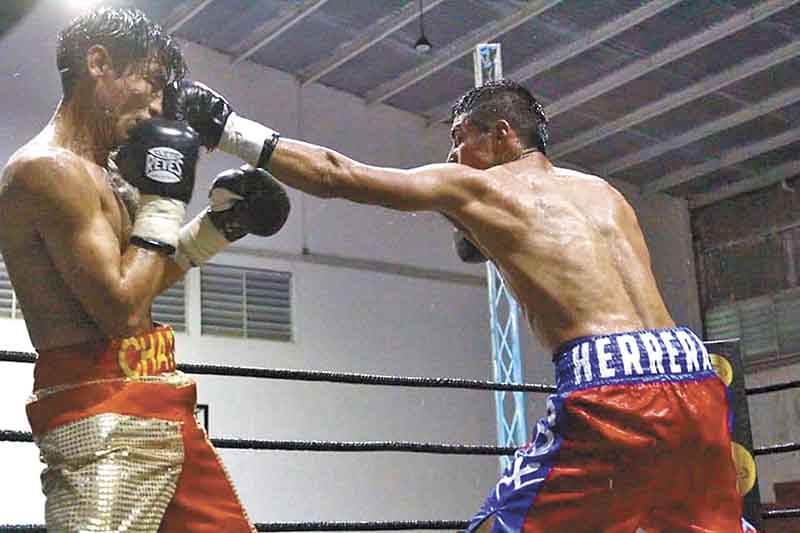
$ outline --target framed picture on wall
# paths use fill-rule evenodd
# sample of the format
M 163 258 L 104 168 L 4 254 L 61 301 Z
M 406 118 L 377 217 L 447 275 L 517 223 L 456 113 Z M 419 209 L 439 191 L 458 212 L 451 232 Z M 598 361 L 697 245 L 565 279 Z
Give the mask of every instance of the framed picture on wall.
M 204 428 L 207 434 L 209 433 L 209 408 L 208 404 L 197 404 L 195 411 L 195 417 L 200 425 Z

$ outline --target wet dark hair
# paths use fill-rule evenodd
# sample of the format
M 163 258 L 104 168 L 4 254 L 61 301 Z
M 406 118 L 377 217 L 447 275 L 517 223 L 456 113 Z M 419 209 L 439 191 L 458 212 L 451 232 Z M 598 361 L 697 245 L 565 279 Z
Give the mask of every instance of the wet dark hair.
M 548 120 L 545 114 L 543 107 L 529 91 L 518 83 L 510 80 L 498 80 L 472 89 L 463 95 L 453 106 L 451 112 L 451 120 L 463 114 L 483 132 L 487 131 L 498 120 L 507 120 L 512 128 L 516 131 L 525 148 L 534 147 L 545 154 L 549 136 L 547 125 Z
M 70 98 L 78 81 L 87 75 L 86 54 L 93 45 L 101 45 L 107 49 L 114 63 L 115 70 L 120 73 L 130 65 L 152 58 L 164 66 L 166 75 L 165 83 L 183 78 L 187 69 L 182 53 L 176 41 L 164 31 L 162 27 L 150 21 L 141 10 L 128 8 L 100 8 L 77 18 L 58 35 L 57 64 L 60 73 L 65 100 Z

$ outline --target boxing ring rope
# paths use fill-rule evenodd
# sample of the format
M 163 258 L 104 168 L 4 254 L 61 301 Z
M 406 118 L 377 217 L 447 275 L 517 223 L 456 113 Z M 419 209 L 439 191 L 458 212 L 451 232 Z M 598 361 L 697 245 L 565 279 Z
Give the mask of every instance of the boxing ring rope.
M 550 393 L 555 391 L 554 386 L 527 383 L 513 384 L 476 380 L 449 378 L 411 377 L 318 371 L 309 371 L 197 364 L 179 364 L 178 369 L 190 374 L 306 381 L 368 385 L 491 390 L 505 390 Z M 502 456 L 513 455 L 515 447 L 388 441 L 345 442 L 337 441 L 288 441 L 222 438 L 211 438 L 211 442 L 220 449 L 334 452 L 406 452 L 455 455 L 491 455 Z M 449 530 L 466 528 L 468 521 L 444 521 L 326 522 L 266 523 L 255 524 L 258 531 L 383 531 L 406 530 Z M 800 451 L 800 443 L 785 443 L 753 449 L 753 456 L 768 455 Z M 36 354 L 15 351 L 0 351 L 0 362 L 35 363 Z M 800 387 L 799 380 L 785 383 L 747 389 L 747 395 L 765 394 Z M 0 442 L 34 442 L 31 432 L 0 429 Z M 800 518 L 800 508 L 762 510 L 762 519 Z M 0 525 L 0 532 L 47 531 L 42 525 Z
M 792 381 L 788 382 L 751 388 L 746 388 L 745 391 L 747 395 L 756 395 L 787 390 L 795 388 L 800 388 L 800 381 Z
M 342 383 L 365 385 L 402 386 L 420 388 L 441 388 L 548 393 L 556 393 L 556 388 L 551 385 L 528 383 L 504 383 L 493 381 L 437 377 L 415 377 L 335 372 L 233 366 L 185 363 L 176 365 L 178 369 L 186 373 L 197 375 L 209 375 L 317 382 Z M 800 388 L 800 380 L 744 389 L 748 396 Z M 35 363 L 36 353 L 13 351 L 0 351 L 0 362 Z
M 452 455 L 485 455 L 506 456 L 513 455 L 517 448 L 486 445 L 468 445 L 395 441 L 300 441 L 218 438 L 210 438 L 215 447 L 222 449 L 269 450 L 278 451 L 352 452 L 407 452 Z M 800 451 L 800 443 L 786 443 L 777 445 L 753 448 L 753 456 L 768 455 Z M 0 441 L 17 442 L 33 442 L 32 433 L 14 430 L 0 430 Z
M 409 377 L 355 373 L 279 369 L 183 363 L 177 365 L 178 370 L 195 375 L 210 375 L 318 382 L 343 383 L 366 385 L 401 386 L 424 388 L 444 388 L 504 391 L 514 391 L 548 393 L 555 393 L 555 386 L 539 384 L 522 384 L 454 378 Z M 36 354 L 24 352 L 0 351 L 0 362 L 35 363 Z

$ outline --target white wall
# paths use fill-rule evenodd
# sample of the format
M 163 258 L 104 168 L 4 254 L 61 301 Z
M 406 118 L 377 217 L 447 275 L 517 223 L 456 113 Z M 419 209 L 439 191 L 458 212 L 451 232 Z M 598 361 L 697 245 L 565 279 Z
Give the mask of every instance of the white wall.
M 294 277 L 297 341 L 291 344 L 200 337 L 196 312 L 190 307 L 190 332 L 177 340 L 181 361 L 485 379 L 489 376 L 488 313 L 484 288 L 453 281 L 436 281 L 354 268 L 326 266 L 303 260 L 304 247 L 314 256 L 336 256 L 357 265 L 359 260 L 410 266 L 442 272 L 483 276 L 483 267 L 460 264 L 452 252 L 449 227 L 438 215 L 397 213 L 335 200 L 322 201 L 292 191 L 293 211 L 286 229 L 269 240 L 246 238 L 239 247 L 264 249 L 272 259 L 239 253 L 223 254 L 219 262 L 292 271 Z M 497 461 L 493 458 L 402 454 L 334 454 L 222 451 L 223 456 L 255 521 L 463 519 L 475 511 L 496 478 Z M 277 439 L 366 440 L 414 440 L 431 442 L 494 443 L 494 410 L 492 393 L 337 385 L 199 377 L 200 402 L 210 404 L 211 436 Z M 185 46 L 193 76 L 226 94 L 242 114 L 266 123 L 288 135 L 326 144 L 364 161 L 406 167 L 444 159 L 448 141 L 447 128 L 385 106 L 368 106 L 357 98 L 317 85 L 301 90 L 290 76 L 244 62 L 232 68 L 227 57 L 195 45 Z M 53 59 L 53 40 L 41 41 L 69 19 L 64 2 L 44 2 L 0 44 L 0 159 L 4 159 L 47 121 L 60 95 Z M 651 247 L 656 272 L 670 307 L 679 322 L 699 327 L 699 321 L 686 204 L 662 195 L 646 200 L 626 189 L 639 214 Z M 16 482 L 0 486 L 0 523 L 42 522 L 35 449 L 32 445 L 0 443 L 0 466 Z M 23 407 L 31 385 L 31 366 L 0 362 L 0 428 L 27 430 Z M 523 323 L 527 381 L 552 382 L 550 358 L 531 337 Z M 30 349 L 20 321 L 0 321 L 0 348 Z M 237 159 L 214 153 L 200 164 L 200 191 L 218 170 L 240 165 Z M 531 395 L 529 421 L 543 414 L 543 395 Z M 192 277 L 188 293 L 197 303 L 197 281 Z M 202 194 L 197 195 L 191 211 L 202 208 Z

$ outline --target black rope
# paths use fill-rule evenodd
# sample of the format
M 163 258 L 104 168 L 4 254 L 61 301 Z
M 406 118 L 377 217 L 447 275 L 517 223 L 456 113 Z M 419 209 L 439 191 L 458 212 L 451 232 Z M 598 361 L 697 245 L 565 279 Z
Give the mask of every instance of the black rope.
M 11 351 L 0 351 L 0 361 L 7 362 L 31 363 L 35 363 L 36 359 L 36 354 L 23 352 Z
M 784 444 L 755 448 L 754 447 L 753 454 L 755 456 L 766 455 L 792 452 L 796 451 L 800 451 L 800 443 L 786 443 Z
M 300 451 L 335 452 L 409 452 L 456 455 L 513 455 L 517 448 L 482 445 L 467 445 L 388 441 L 348 442 L 328 441 L 273 441 L 238 439 L 215 438 L 210 440 L 217 448 L 226 449 L 238 449 Z
M 513 455 L 515 448 L 483 445 L 468 445 L 388 441 L 347 442 L 333 441 L 302 441 L 213 438 L 212 442 L 217 448 L 224 449 L 272 450 L 285 451 L 348 452 L 369 452 L 373 451 L 390 452 L 409 452 L 458 455 Z M 800 451 L 800 443 L 785 443 L 777 445 L 756 448 L 752 451 L 754 456 L 768 455 Z M 13 430 L 0 430 L 0 441 L 17 442 L 33 442 L 32 433 Z
M 766 520 L 772 519 L 791 518 L 800 518 L 800 508 L 784 508 L 780 509 L 776 509 L 768 510 L 762 512 L 762 518 Z
M 367 385 L 400 386 L 430 388 L 449 388 L 483 390 L 494 390 L 549 393 L 553 393 L 557 390 L 554 386 L 541 384 L 512 384 L 487 381 L 455 378 L 429 377 L 409 377 L 353 373 L 283 369 L 272 369 L 218 365 L 185 363 L 178 365 L 178 369 L 187 373 L 197 375 L 211 375 L 319 382 L 343 383 Z M 0 351 L 0 362 L 35 363 L 36 355 L 31 353 Z
M 467 379 L 434 377 L 406 377 L 357 373 L 347 373 L 323 371 L 310 371 L 283 369 L 271 369 L 199 364 L 179 364 L 178 368 L 186 373 L 198 375 L 213 375 L 247 377 L 305 381 L 319 382 L 345 383 L 367 385 L 400 386 L 434 388 L 453 388 L 487 390 L 521 391 L 528 392 L 551 393 L 557 391 L 554 386 L 539 384 L 511 384 Z
M 307 522 L 259 523 L 255 524 L 257 531 L 263 532 L 282 531 L 378 531 L 401 530 L 464 530 L 470 521 L 430 521 L 418 521 L 356 522 Z
M 515 448 L 483 445 L 467 445 L 388 441 L 346 442 L 332 441 L 288 441 L 218 438 L 214 438 L 210 440 L 216 448 L 225 449 L 299 451 L 334 452 L 410 452 L 455 455 L 513 455 Z M 28 432 L 9 430 L 0 430 L 0 441 L 21 442 L 33 442 L 32 434 Z
M 178 369 L 190 374 L 201 375 L 210 375 L 318 382 L 343 383 L 367 385 L 400 386 L 428 388 L 448 388 L 482 390 L 495 390 L 546 393 L 553 393 L 557 391 L 554 386 L 534 383 L 512 384 L 489 381 L 455 378 L 431 377 L 412 377 L 321 371 L 310 371 L 286 369 L 268 369 L 262 368 L 185 363 L 178 365 Z M 800 381 L 791 381 L 782 383 L 744 389 L 747 396 L 800 388 Z M 0 351 L 0 362 L 35 363 L 36 354 L 11 351 Z
M 349 522 L 288 522 L 260 523 L 254 524 L 258 532 L 286 531 L 384 531 L 407 530 L 464 530 L 470 521 L 449 520 L 451 521 L 436 520 L 422 521 L 393 521 L 375 522 L 371 521 Z M 768 520 L 800 517 L 800 508 L 769 509 L 762 512 L 762 519 Z M 28 532 L 47 533 L 45 527 L 41 525 L 0 525 L 0 532 L 5 533 Z
M 32 432 L 27 432 L 11 430 L 0 430 L 0 441 L 13 442 L 33 442 Z
M 800 388 L 800 380 L 796 381 L 793 381 L 771 385 L 762 386 L 758 387 L 754 387 L 745 389 L 746 395 L 756 395 L 780 391 L 796 388 Z

